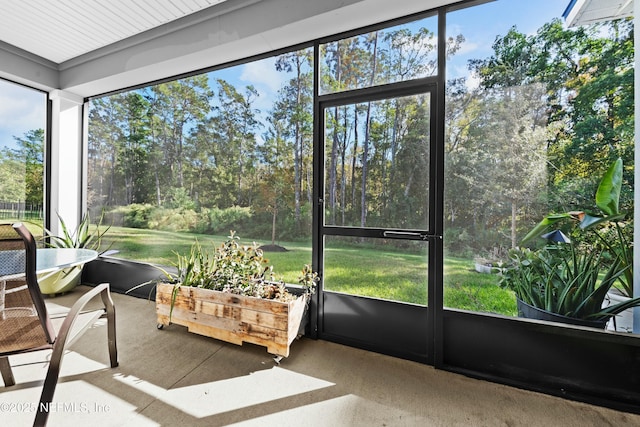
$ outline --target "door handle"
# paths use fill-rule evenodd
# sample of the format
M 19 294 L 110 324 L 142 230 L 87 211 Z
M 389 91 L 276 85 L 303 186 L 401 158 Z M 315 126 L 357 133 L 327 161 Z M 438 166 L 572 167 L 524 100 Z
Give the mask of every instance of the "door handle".
M 399 239 L 420 240 L 426 241 L 429 240 L 435 240 L 442 239 L 441 235 L 430 234 L 423 232 L 398 231 L 385 230 L 383 233 L 383 237 L 387 237 Z

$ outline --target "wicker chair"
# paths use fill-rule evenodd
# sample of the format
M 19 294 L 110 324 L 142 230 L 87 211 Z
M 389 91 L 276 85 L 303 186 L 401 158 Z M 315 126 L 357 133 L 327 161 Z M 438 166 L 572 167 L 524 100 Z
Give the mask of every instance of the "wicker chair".
M 107 320 L 108 344 L 111 367 L 118 367 L 116 341 L 115 318 L 115 308 L 110 295 L 109 284 L 105 283 L 95 287 L 80 297 L 65 316 L 58 331 L 54 328 L 38 284 L 36 273 L 36 244 L 32 235 L 23 224 L 17 223 L 12 226 L 8 224 L 0 225 L 0 370 L 5 386 L 15 385 L 15 380 L 7 356 L 46 349 L 53 349 L 34 424 L 41 427 L 47 423 L 48 409 L 54 394 L 60 371 L 60 365 L 66 346 L 70 345 L 77 337 L 100 317 L 106 316 Z M 89 301 L 98 295 L 101 297 L 104 308 L 89 312 L 82 312 Z M 82 313 L 81 327 L 74 325 Z

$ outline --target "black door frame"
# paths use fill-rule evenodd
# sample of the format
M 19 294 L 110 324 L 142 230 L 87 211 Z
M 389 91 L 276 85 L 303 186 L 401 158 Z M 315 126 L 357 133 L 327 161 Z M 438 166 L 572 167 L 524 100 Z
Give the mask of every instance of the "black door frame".
M 434 174 L 442 169 L 437 166 L 441 150 L 436 149 L 439 142 L 437 123 L 439 103 L 438 77 L 428 77 L 420 79 L 324 95 L 315 97 L 314 116 L 314 203 L 313 263 L 321 278 L 324 267 L 324 236 L 349 236 L 371 238 L 390 238 L 387 232 L 406 233 L 395 238 L 425 241 L 428 245 L 428 276 L 427 289 L 428 307 L 389 301 L 385 301 L 325 291 L 321 280 L 312 312 L 312 332 L 315 337 L 426 363 L 434 364 L 435 325 L 433 303 L 437 301 L 436 279 L 442 266 L 438 264 L 438 251 L 442 251 L 442 228 L 438 226 L 437 194 L 442 191 L 442 179 Z M 430 138 L 429 217 L 427 230 L 410 230 L 391 228 L 363 228 L 324 225 L 324 110 L 330 107 L 430 93 Z M 375 317 L 367 318 L 365 324 L 352 321 L 347 312 L 376 313 Z M 325 318 L 325 304 L 328 300 L 334 311 L 331 318 Z M 384 319 L 397 320 L 397 329 L 390 329 Z M 336 329 L 345 330 L 345 335 L 334 333 Z

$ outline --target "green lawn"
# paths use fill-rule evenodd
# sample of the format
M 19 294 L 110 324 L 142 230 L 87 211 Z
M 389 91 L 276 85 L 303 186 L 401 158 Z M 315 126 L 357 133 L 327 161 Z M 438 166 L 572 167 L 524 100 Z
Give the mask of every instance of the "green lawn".
M 513 292 L 498 287 L 498 276 L 494 274 L 483 274 L 475 272 L 473 260 L 447 256 L 444 262 L 444 303 L 445 307 L 455 308 L 481 312 L 485 312 L 516 316 L 517 312 L 515 298 Z
M 326 254 L 325 288 L 336 291 L 419 304 L 427 304 L 426 283 L 426 253 L 418 253 L 390 248 L 341 243 L 331 245 Z M 445 257 L 445 278 L 444 301 L 446 307 L 511 315 L 516 315 L 515 300 L 512 293 L 497 287 L 497 275 L 475 273 L 473 261 L 468 259 Z M 103 248 L 108 246 L 120 252 L 115 256 L 163 265 L 174 265 L 176 258 L 174 252 L 187 253 L 196 238 L 204 248 L 214 248 L 227 239 L 225 235 L 205 235 L 116 227 L 111 227 L 104 241 Z M 278 242 L 287 252 L 265 252 L 265 256 L 273 266 L 277 276 L 290 283 L 296 283 L 302 266 L 311 263 L 311 242 Z M 241 243 L 250 244 L 253 240 L 240 234 Z M 268 240 L 256 240 L 257 245 L 269 244 Z
M 332 242 L 325 254 L 325 263 L 326 267 L 324 281 L 326 289 L 352 294 L 427 305 L 427 259 L 426 252 L 420 253 L 399 250 L 387 247 Z

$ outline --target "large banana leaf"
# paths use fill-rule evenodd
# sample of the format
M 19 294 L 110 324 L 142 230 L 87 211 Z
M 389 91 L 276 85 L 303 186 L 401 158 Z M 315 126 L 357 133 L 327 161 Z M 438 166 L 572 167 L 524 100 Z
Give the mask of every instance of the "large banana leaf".
M 618 158 L 609 168 L 602 179 L 596 193 L 596 205 L 607 215 L 615 215 L 619 213 L 619 201 L 621 190 L 623 174 L 623 166 L 622 159 Z
M 607 222 L 613 222 L 618 221 L 623 219 L 627 215 L 624 213 L 619 213 L 615 214 L 602 217 L 592 216 L 586 213 L 582 218 L 580 225 L 580 229 L 586 229 L 599 224 Z
M 548 215 L 539 223 L 522 239 L 522 244 L 534 238 L 540 236 L 544 232 L 552 225 L 558 222 L 568 218 L 572 217 L 571 213 L 553 213 Z

